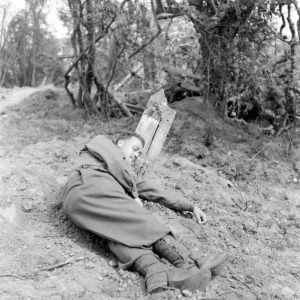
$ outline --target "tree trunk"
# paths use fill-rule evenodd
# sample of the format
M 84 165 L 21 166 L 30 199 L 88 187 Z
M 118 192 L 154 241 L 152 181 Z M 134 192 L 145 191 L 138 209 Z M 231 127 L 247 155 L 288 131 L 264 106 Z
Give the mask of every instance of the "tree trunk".
M 220 110 L 225 112 L 226 104 L 226 86 L 230 81 L 230 71 L 229 60 L 232 56 L 232 52 L 234 48 L 233 42 L 241 25 L 246 22 L 254 8 L 254 1 L 245 2 L 243 9 L 239 8 L 239 16 L 236 7 L 228 4 L 221 14 L 216 15 L 217 9 L 214 4 L 214 1 L 209 1 L 207 6 L 198 5 L 198 2 L 193 0 L 189 3 L 194 5 L 199 12 L 203 19 L 203 15 L 207 17 L 207 22 L 200 21 L 190 14 L 190 18 L 196 31 L 200 36 L 199 42 L 201 47 L 201 51 L 203 64 L 202 69 L 206 79 L 205 96 L 205 100 L 209 100 Z M 218 17 L 218 19 L 212 19 L 213 16 Z
M 86 0 L 87 20 L 86 24 L 87 34 L 87 48 L 88 46 L 87 54 L 87 63 L 86 82 L 89 93 L 91 93 L 91 89 L 93 81 L 94 73 L 94 72 L 93 68 L 95 64 L 95 37 L 94 18 L 93 1 L 91 0 Z

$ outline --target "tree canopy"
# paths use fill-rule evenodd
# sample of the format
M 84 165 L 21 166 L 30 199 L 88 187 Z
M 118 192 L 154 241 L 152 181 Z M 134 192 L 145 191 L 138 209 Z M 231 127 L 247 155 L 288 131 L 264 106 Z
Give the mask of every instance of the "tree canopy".
M 1 85 L 36 85 L 51 77 L 56 82 L 65 82 L 65 87 L 74 107 L 83 108 L 89 113 L 106 117 L 114 115 L 116 105 L 127 116 L 131 116 L 134 110 L 125 104 L 129 93 L 140 99 L 145 91 L 151 93 L 163 87 L 170 102 L 179 100 L 186 96 L 201 96 L 205 102 L 210 102 L 223 117 L 241 121 L 248 121 L 262 119 L 270 123 L 275 131 L 295 123 L 300 92 L 299 83 L 300 70 L 296 63 L 299 52 L 300 22 L 300 8 L 298 0 L 187 0 L 183 1 L 169 0 L 152 0 L 146 1 L 128 0 L 120 1 L 70 0 L 66 1 L 67 10 L 61 11 L 61 18 L 70 31 L 69 44 L 65 44 L 63 53 L 58 52 L 57 44 L 49 32 L 45 20 L 45 0 L 26 1 L 26 8 L 7 22 L 7 7 L 2 7 L 2 23 L 0 56 L 1 62 Z M 73 84 L 78 81 L 77 87 Z

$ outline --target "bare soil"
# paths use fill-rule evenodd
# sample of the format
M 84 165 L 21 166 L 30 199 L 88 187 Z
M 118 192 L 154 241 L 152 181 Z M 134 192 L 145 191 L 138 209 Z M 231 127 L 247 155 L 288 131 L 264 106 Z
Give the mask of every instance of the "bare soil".
M 174 189 L 201 207 L 209 215 L 207 224 L 199 225 L 187 215 L 177 213 L 156 204 L 144 203 L 157 217 L 163 219 L 189 249 L 201 255 L 221 250 L 232 254 L 233 258 L 221 275 L 212 280 L 206 291 L 193 294 L 171 291 L 153 296 L 146 295 L 142 280 L 137 273 L 117 270 L 115 257 L 108 251 L 105 241 L 74 226 L 63 212 L 61 202 L 61 189 L 79 149 L 91 138 L 98 134 L 104 134 L 113 137 L 122 130 L 134 130 L 139 120 L 139 115 L 131 120 L 125 118 L 97 121 L 86 117 L 83 111 L 73 109 L 63 89 L 48 87 L 38 91 L 32 89 L 0 90 L 0 96 L 7 103 L 0 108 L 0 225 L 0 299 L 179 299 L 183 298 L 198 299 L 300 299 L 300 184 L 300 157 L 299 148 L 300 138 L 292 131 L 276 138 L 262 136 L 257 126 L 252 124 L 244 128 L 228 123 L 221 119 L 197 98 L 191 98 L 174 104 L 177 114 L 163 152 L 151 172 L 160 182 Z

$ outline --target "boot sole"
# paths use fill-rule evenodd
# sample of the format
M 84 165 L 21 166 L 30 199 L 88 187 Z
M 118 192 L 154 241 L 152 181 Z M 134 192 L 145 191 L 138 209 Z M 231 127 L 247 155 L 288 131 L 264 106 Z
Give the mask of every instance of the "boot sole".
M 226 253 L 226 254 L 221 255 L 214 260 L 216 261 L 212 261 L 207 263 L 204 262 L 203 264 L 202 260 L 195 260 L 195 261 L 197 265 L 200 269 L 203 268 L 210 269 L 213 276 L 219 275 L 225 266 L 228 261 L 233 258 L 233 256 L 229 254 Z
M 169 287 L 178 288 L 176 289 L 184 290 L 188 290 L 192 292 L 198 290 L 204 291 L 211 279 L 211 273 L 209 269 L 207 269 L 203 268 L 203 269 L 197 271 L 193 274 L 187 278 L 184 279 L 180 281 L 169 282 Z

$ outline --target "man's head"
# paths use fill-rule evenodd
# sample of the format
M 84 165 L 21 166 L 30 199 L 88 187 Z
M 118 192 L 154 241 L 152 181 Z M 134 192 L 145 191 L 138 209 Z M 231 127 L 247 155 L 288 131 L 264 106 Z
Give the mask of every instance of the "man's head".
M 121 134 L 120 134 L 116 140 L 115 139 L 115 144 L 120 148 L 125 158 L 125 159 L 129 164 L 134 165 L 134 164 L 139 157 L 140 157 L 142 149 L 143 148 L 145 144 L 145 140 L 139 135 L 133 132 L 126 132 Z

